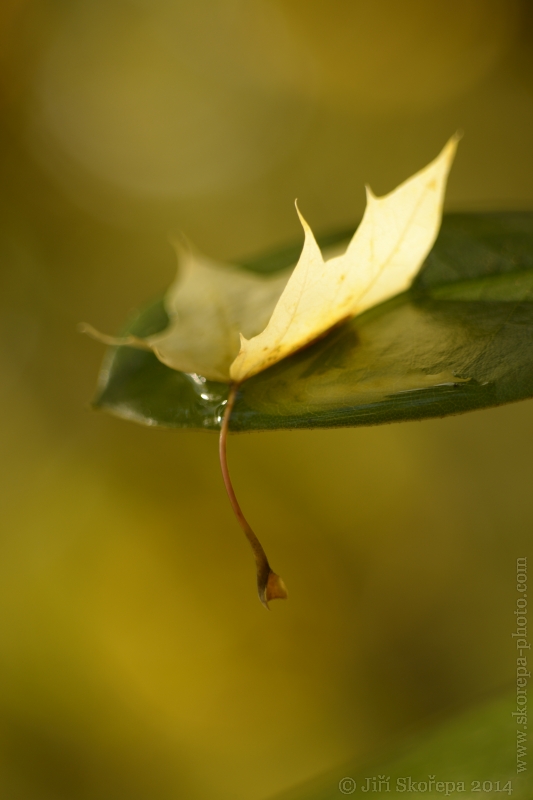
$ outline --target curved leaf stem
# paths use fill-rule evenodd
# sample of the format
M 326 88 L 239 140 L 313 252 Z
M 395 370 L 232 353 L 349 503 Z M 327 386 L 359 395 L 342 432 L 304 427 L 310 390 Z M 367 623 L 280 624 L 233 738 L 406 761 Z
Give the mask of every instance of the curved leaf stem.
M 219 440 L 219 452 L 221 469 L 226 490 L 234 513 L 252 549 L 256 564 L 257 572 L 257 582 L 259 598 L 264 606 L 268 609 L 268 601 L 274 599 L 284 599 L 288 596 L 285 586 L 281 578 L 271 569 L 265 552 L 260 542 L 245 517 L 235 494 L 229 473 L 227 462 L 227 436 L 229 428 L 229 422 L 238 392 L 239 383 L 231 383 L 230 389 L 221 425 Z

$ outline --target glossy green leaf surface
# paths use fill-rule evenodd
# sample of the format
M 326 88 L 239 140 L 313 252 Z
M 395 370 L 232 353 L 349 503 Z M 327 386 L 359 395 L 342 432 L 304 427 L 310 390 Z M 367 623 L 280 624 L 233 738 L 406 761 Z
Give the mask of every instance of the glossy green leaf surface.
M 516 800 L 529 800 L 533 795 L 533 778 L 527 768 L 527 758 L 520 746 L 527 749 L 527 741 L 522 738 L 527 731 L 511 714 L 517 710 L 515 693 L 489 702 L 420 734 L 408 738 L 391 754 L 370 764 L 348 763 L 302 786 L 277 796 L 275 800 L 337 800 L 344 795 L 355 797 L 395 797 L 402 795 L 408 797 L 496 798 L 512 797 Z
M 356 426 L 447 415 L 533 397 L 533 213 L 492 213 L 488 214 L 457 214 L 445 216 L 439 237 L 411 290 L 344 324 L 313 345 L 242 383 L 231 421 L 232 430 Z M 101 373 L 95 406 L 119 416 L 149 425 L 218 429 L 229 386 L 175 371 L 161 364 L 153 354 L 126 347 L 109 349 Z M 163 329 L 168 321 L 160 299 L 138 313 L 123 332 L 143 337 Z M 301 243 L 243 265 L 244 269 L 270 273 L 296 263 Z M 348 239 L 351 232 L 343 231 L 318 240 L 324 248 Z

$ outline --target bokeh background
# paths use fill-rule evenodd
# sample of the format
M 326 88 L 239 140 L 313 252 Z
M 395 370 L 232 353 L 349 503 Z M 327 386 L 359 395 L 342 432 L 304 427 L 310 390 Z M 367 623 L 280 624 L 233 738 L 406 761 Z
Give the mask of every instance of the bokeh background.
M 533 19 L 529 2 L 509 0 L 2 0 L 0 7 L 0 254 L 0 407 L 2 412 L 0 610 L 0 795 L 11 800 L 205 800 L 259 800 L 350 758 L 374 755 L 415 727 L 477 701 L 512 681 L 516 557 L 527 555 L 533 509 L 533 402 L 448 419 L 367 429 L 256 434 L 230 438 L 230 465 L 241 503 L 290 590 L 290 600 L 266 613 L 256 599 L 252 559 L 228 506 L 218 468 L 216 435 L 147 429 L 89 410 L 103 349 L 75 331 L 83 319 L 108 332 L 118 331 L 130 311 L 168 286 L 176 267 L 167 235 L 183 230 L 207 255 L 232 262 L 302 236 L 293 205 L 295 196 L 315 232 L 355 224 L 364 209 L 364 183 L 383 194 L 431 160 L 456 128 L 466 131 L 448 187 L 448 210 L 533 209 Z

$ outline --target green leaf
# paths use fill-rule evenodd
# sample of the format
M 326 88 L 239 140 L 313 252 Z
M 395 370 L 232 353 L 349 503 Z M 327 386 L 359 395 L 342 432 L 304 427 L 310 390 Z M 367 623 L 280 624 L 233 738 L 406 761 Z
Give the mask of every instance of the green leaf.
M 533 780 L 526 768 L 519 772 L 518 758 L 525 764 L 527 757 L 517 758 L 517 731 L 524 735 L 524 726 L 517 723 L 511 712 L 517 710 L 516 693 L 493 701 L 410 738 L 387 757 L 366 765 L 356 763 L 346 764 L 311 782 L 278 796 L 275 800 L 339 800 L 342 796 L 365 797 L 396 797 L 401 794 L 431 798 L 449 797 L 456 798 L 503 798 L 511 796 L 515 800 L 529 800 L 533 795 Z M 373 786 L 379 786 L 379 776 L 389 779 L 389 793 L 384 782 L 374 793 Z M 370 787 L 366 796 L 363 787 Z
M 529 213 L 451 214 L 444 218 L 439 237 L 412 289 L 337 328 L 318 342 L 243 383 L 231 418 L 231 430 L 356 426 L 447 415 L 533 397 L 533 214 Z M 149 425 L 218 429 L 229 386 L 175 371 L 161 364 L 153 354 L 126 347 L 110 348 L 101 371 L 98 393 L 94 405 L 116 415 Z M 168 322 L 161 299 L 140 311 L 123 332 L 143 337 L 164 329 Z M 242 265 L 246 269 L 263 273 L 285 268 L 296 261 L 302 245 L 296 245 Z M 323 248 L 349 240 L 351 232 L 343 231 L 318 240 Z

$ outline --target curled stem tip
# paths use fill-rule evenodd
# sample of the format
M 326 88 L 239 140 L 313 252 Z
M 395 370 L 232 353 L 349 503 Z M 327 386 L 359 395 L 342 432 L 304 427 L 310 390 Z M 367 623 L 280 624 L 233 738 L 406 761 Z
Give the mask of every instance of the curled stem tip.
M 258 592 L 261 603 L 268 609 L 269 601 L 275 599 L 286 599 L 288 595 L 284 582 L 270 567 L 266 554 L 260 542 L 244 516 L 236 497 L 231 481 L 227 464 L 226 444 L 230 418 L 237 394 L 239 383 L 231 383 L 228 398 L 221 425 L 219 441 L 219 450 L 221 469 L 226 490 L 234 513 L 251 547 L 256 563 Z

